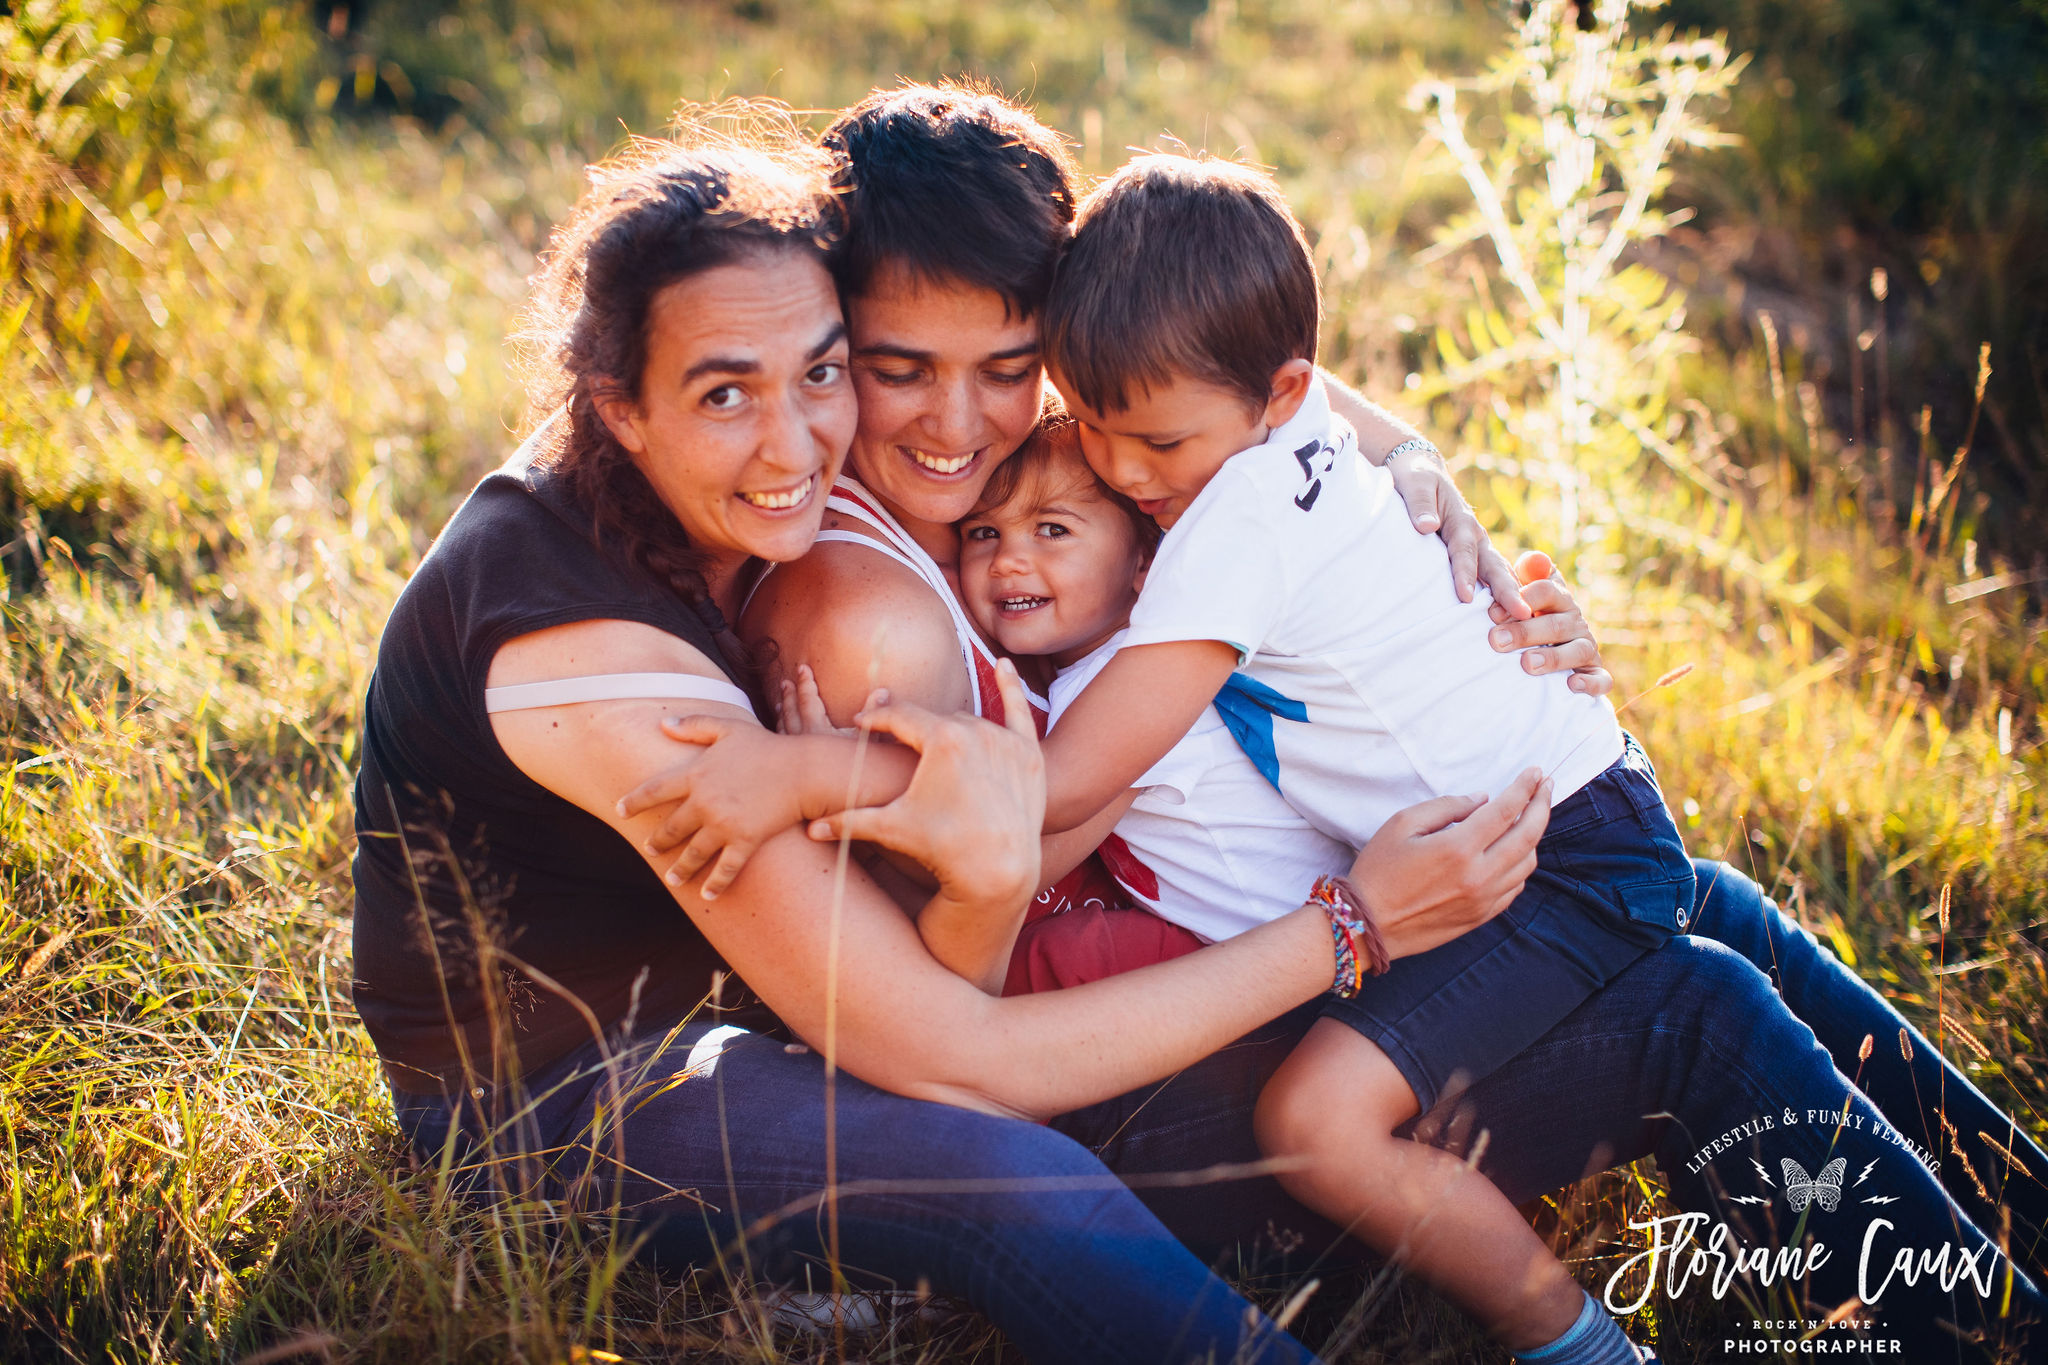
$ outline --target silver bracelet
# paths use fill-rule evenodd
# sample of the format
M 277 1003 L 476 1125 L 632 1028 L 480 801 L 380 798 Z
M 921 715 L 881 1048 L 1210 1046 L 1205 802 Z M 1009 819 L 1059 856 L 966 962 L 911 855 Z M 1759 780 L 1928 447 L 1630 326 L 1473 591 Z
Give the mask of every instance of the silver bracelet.
M 1396 457 L 1412 451 L 1420 451 L 1434 457 L 1441 468 L 1443 461 L 1442 453 L 1434 444 L 1423 438 L 1415 437 L 1401 443 L 1388 452 L 1382 464 L 1390 466 Z

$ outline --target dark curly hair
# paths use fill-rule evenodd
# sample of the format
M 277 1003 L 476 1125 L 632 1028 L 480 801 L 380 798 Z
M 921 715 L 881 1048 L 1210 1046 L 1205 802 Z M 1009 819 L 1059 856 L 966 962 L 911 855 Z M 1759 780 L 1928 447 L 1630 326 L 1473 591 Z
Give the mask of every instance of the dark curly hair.
M 765 138 L 756 131 L 744 136 L 707 137 L 700 145 L 641 138 L 623 154 L 590 168 L 591 187 L 553 235 L 528 306 L 520 340 L 532 412 L 546 418 L 534 464 L 553 473 L 569 496 L 591 513 L 594 540 L 665 583 L 704 619 L 758 704 L 757 663 L 712 600 L 702 569 L 704 558 L 601 418 L 597 404 L 602 396 L 637 400 L 647 359 L 649 314 L 656 294 L 679 280 L 762 253 L 797 252 L 829 265 L 842 220 L 827 178 L 829 160 L 791 135 Z

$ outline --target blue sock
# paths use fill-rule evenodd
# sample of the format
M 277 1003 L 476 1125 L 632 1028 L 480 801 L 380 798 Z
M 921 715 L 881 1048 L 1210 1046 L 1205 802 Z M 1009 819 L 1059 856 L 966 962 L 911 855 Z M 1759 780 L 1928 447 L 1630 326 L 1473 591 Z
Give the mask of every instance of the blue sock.
M 1575 1322 L 1558 1338 L 1545 1346 L 1516 1353 L 1514 1359 L 1526 1365 L 1637 1365 L 1643 1358 L 1615 1321 L 1588 1295 Z

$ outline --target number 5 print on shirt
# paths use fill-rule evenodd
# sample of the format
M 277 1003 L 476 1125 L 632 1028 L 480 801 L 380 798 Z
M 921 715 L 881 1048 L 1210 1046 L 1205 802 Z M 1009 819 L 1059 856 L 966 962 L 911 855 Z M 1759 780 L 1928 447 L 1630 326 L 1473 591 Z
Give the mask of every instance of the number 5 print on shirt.
M 1294 500 L 1296 506 L 1305 511 L 1312 509 L 1322 489 L 1320 475 L 1329 473 L 1334 466 L 1334 447 L 1320 441 L 1313 441 L 1294 450 L 1294 457 L 1301 466 L 1308 485 Z M 1318 457 L 1321 457 L 1321 468 L 1316 467 Z

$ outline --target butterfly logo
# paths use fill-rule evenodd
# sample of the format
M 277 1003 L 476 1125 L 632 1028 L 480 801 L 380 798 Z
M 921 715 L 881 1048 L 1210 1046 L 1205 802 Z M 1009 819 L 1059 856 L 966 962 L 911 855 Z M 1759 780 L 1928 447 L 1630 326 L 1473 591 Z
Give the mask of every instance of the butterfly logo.
M 1839 1157 L 1829 1162 L 1811 1179 L 1799 1162 L 1789 1158 L 1782 1159 L 1781 1164 L 1788 1202 L 1793 1212 L 1804 1212 L 1811 1203 L 1817 1203 L 1823 1211 L 1834 1212 L 1839 1207 L 1847 1159 Z

